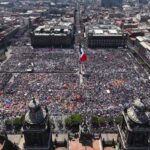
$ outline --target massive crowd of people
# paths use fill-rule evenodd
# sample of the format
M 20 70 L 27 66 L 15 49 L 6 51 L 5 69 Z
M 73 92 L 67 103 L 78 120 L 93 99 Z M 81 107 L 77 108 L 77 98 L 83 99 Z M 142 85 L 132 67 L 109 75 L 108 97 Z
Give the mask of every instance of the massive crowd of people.
M 49 73 L 56 72 L 76 72 L 76 68 L 77 70 L 79 66 L 78 64 L 80 64 L 76 61 L 77 57 L 77 53 L 75 56 L 75 54 L 72 50 L 68 50 L 64 51 L 65 50 L 60 51 L 60 49 L 56 51 L 53 51 L 53 48 L 47 49 L 34 49 L 29 46 L 17 47 L 15 47 L 17 46 L 9 48 L 11 49 L 11 55 L 12 55 L 8 61 L 2 66 L 0 71 L 3 72 L 9 72 L 14 73 L 23 72 L 27 72 L 30 70 L 34 70 L 34 72 L 39 72 L 37 73 L 46 72 L 51 72 Z
M 150 77 L 149 75 L 143 67 L 139 64 L 131 53 L 126 49 L 102 49 L 99 50 L 89 50 L 88 52 L 89 60 L 86 64 L 85 62 L 85 66 L 84 70 L 88 73 L 88 75 L 84 80 L 84 90 L 88 90 L 87 91 L 88 96 L 91 101 L 87 102 L 87 106 L 88 108 L 92 108 L 94 109 L 89 109 L 89 114 L 91 113 L 103 115 L 118 115 L 118 113 L 120 113 L 123 108 L 128 106 L 132 103 L 134 99 L 139 98 L 148 100 L 150 95 Z M 145 103 L 149 103 L 148 101 Z
M 10 73 L 0 73 L 0 90 L 3 90 L 5 86 L 11 78 L 12 76 L 12 74 Z
M 86 51 L 88 59 L 86 62 L 81 65 L 79 61 L 79 56 L 74 50 L 54 49 L 36 49 L 29 46 L 24 46 L 20 47 L 14 46 L 16 47 L 10 47 L 12 55 L 1 67 L 1 72 L 10 72 L 12 75 L 10 81 L 5 83 L 5 85 L 1 91 L 0 96 L 0 118 L 8 118 L 14 116 L 19 116 L 23 114 L 27 111 L 29 102 L 33 96 L 38 100 L 39 100 L 42 106 L 47 106 L 51 115 L 64 115 L 78 112 L 87 116 L 94 115 L 92 114 L 107 116 L 117 116 L 124 108 L 132 103 L 134 99 L 138 98 L 147 99 L 150 97 L 150 83 L 149 74 L 138 63 L 132 55 L 127 49 L 103 49 L 91 50 L 89 49 Z M 31 67 L 33 68 L 32 74 L 25 71 Z M 1 80 L 5 80 L 3 75 L 0 75 Z M 83 82 L 81 85 L 81 76 L 83 76 Z M 83 72 L 79 72 L 82 65 Z

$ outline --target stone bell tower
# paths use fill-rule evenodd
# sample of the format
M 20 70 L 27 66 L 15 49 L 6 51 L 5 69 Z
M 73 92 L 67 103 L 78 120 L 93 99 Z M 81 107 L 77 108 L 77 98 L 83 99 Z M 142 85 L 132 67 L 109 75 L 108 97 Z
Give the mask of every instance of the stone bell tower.
M 134 101 L 133 105 L 129 108 L 124 110 L 122 114 L 123 114 L 123 121 L 121 125 L 118 125 L 119 134 L 118 137 L 118 146 L 119 150 L 149 150 L 150 146 L 149 144 L 150 130 L 150 125 L 148 117 L 146 112 L 144 103 L 139 99 L 138 99 Z
M 51 139 L 52 135 L 51 133 L 49 120 L 48 116 L 48 112 L 47 114 L 46 110 L 42 109 L 38 101 L 37 101 L 33 98 L 29 104 L 29 111 L 26 113 L 25 118 L 25 122 L 23 128 L 23 132 L 25 141 L 24 148 L 26 150 L 50 150 L 50 147 L 52 147 L 51 143 Z

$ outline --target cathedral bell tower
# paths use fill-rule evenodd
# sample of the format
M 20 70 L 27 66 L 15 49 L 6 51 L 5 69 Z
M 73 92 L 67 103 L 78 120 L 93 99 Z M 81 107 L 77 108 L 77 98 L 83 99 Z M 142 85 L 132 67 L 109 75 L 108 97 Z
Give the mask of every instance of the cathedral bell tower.
M 50 150 L 50 147 L 52 147 L 51 143 L 51 139 L 52 135 L 51 133 L 49 120 L 48 116 L 48 112 L 47 114 L 46 110 L 42 109 L 38 101 L 37 101 L 33 98 L 29 104 L 29 109 L 25 116 L 25 122 L 23 128 L 23 132 L 25 141 L 24 148 L 26 150 Z
M 118 125 L 119 134 L 118 139 L 118 140 L 119 146 L 118 144 L 119 150 L 149 150 L 150 146 L 149 144 L 150 130 L 150 125 L 147 113 L 145 108 L 146 108 L 143 102 L 139 99 L 138 99 L 134 101 L 133 105 L 129 108 L 124 110 L 122 114 L 123 114 L 123 121 L 121 125 Z

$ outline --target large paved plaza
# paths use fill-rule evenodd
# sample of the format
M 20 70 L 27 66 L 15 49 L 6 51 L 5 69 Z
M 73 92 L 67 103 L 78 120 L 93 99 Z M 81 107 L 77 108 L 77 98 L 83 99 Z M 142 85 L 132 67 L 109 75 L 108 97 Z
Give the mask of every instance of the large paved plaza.
M 11 46 L 10 49 L 11 53 L 7 61 L 1 65 L 0 73 L 1 83 L 0 108 L 1 118 L 8 118 L 14 116 L 18 116 L 26 112 L 28 103 L 33 96 L 40 101 L 43 106 L 47 106 L 51 115 L 67 115 L 76 112 L 87 115 L 93 115 L 94 114 L 106 116 L 117 116 L 123 108 L 131 104 L 134 99 L 139 98 L 145 99 L 150 97 L 150 79 L 149 75 L 141 65 L 135 59 L 128 49 L 98 49 L 94 50 L 88 49 L 86 52 L 88 58 L 87 62 L 82 64 L 79 62 L 79 58 L 77 50 L 69 49 L 35 49 L 30 46 L 16 47 Z M 32 69 L 32 71 L 28 73 L 28 69 Z

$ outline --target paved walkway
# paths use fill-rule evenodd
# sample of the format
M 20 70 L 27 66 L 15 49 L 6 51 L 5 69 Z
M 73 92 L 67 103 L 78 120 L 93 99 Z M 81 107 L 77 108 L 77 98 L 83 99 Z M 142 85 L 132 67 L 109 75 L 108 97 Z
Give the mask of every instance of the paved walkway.
M 109 147 L 105 147 L 104 150 L 115 150 L 115 148 Z
M 86 146 L 82 145 L 79 141 L 79 139 L 75 139 L 75 140 L 70 142 L 69 145 L 69 150 L 100 150 L 99 140 L 93 140 L 92 146 Z
M 54 149 L 56 150 L 67 150 L 67 148 L 63 147 L 59 147 L 59 148 Z

